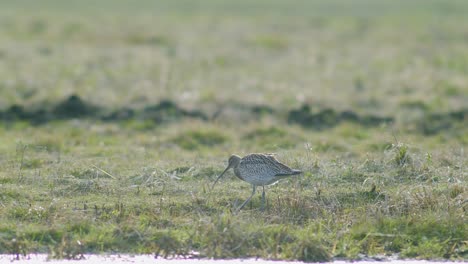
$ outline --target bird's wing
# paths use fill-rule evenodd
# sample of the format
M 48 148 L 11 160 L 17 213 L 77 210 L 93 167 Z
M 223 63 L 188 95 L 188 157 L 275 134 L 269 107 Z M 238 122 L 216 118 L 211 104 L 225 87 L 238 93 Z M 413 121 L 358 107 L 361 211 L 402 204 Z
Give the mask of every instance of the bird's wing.
M 297 174 L 297 171 L 293 170 L 284 164 L 279 161 L 275 158 L 274 154 L 250 154 L 243 158 L 243 160 L 245 159 L 251 162 L 256 162 L 261 165 L 266 167 L 270 170 L 276 175 L 274 176 L 287 176 L 295 174 Z

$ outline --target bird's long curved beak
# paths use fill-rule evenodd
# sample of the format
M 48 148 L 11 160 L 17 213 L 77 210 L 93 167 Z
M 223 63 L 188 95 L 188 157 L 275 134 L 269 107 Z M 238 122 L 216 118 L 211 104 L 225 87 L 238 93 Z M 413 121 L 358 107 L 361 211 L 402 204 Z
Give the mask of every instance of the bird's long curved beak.
M 217 178 L 213 184 L 211 188 L 212 189 L 213 189 L 218 180 L 225 174 L 228 169 L 230 169 L 230 166 L 227 166 L 227 167 Z

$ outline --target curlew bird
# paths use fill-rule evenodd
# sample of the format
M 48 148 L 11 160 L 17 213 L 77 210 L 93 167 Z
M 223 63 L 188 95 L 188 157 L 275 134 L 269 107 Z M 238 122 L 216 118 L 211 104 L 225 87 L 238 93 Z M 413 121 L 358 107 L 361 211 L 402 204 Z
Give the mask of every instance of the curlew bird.
M 265 203 L 265 191 L 264 186 L 272 184 L 286 177 L 303 173 L 299 170 L 292 169 L 278 161 L 272 154 L 250 154 L 242 158 L 237 155 L 232 155 L 229 159 L 227 168 L 220 174 L 212 185 L 212 189 L 219 179 L 232 167 L 235 175 L 240 179 L 253 185 L 253 190 L 251 196 L 237 209 L 239 210 L 243 208 L 251 199 L 255 193 L 257 186 L 262 186 L 263 189 L 262 194 L 262 211 Z

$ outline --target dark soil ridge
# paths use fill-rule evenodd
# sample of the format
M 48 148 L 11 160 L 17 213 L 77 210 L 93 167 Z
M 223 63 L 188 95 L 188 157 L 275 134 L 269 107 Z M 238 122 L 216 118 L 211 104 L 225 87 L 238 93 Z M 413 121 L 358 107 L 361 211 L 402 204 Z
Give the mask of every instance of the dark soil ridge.
M 29 110 L 20 105 L 13 105 L 4 111 L 0 111 L 0 119 L 7 122 L 22 121 L 28 121 L 35 125 L 40 125 L 51 121 L 73 119 L 92 119 L 106 121 L 121 121 L 133 119 L 151 120 L 156 123 L 160 123 L 172 121 L 176 121 L 182 118 L 194 118 L 208 121 L 208 117 L 200 111 L 192 111 L 181 108 L 175 103 L 169 100 L 163 100 L 157 104 L 148 106 L 142 109 L 123 108 L 110 111 L 106 109 L 87 102 L 76 95 L 72 95 L 50 108 L 42 107 L 33 110 Z
M 127 107 L 111 110 L 86 102 L 77 95 L 72 95 L 51 107 L 41 107 L 33 109 L 27 109 L 21 105 L 13 105 L 0 113 L 0 119 L 4 122 L 27 121 L 34 125 L 40 125 L 51 121 L 73 119 L 93 119 L 108 122 L 131 120 L 148 120 L 157 123 L 176 121 L 186 118 L 198 119 L 205 121 L 213 121 L 219 119 L 219 115 L 223 110 L 224 106 L 220 106 L 218 110 L 209 115 L 201 110 L 188 110 L 169 100 L 162 100 L 157 104 L 147 106 L 141 109 L 136 109 Z M 395 118 L 391 116 L 361 115 L 351 110 L 339 111 L 329 108 L 313 111 L 309 105 L 305 104 L 298 108 L 288 111 L 286 119 L 289 124 L 297 124 L 305 128 L 317 130 L 322 130 L 332 128 L 343 122 L 349 122 L 368 127 L 379 126 L 395 122 Z M 429 113 L 415 123 L 417 131 L 426 135 L 437 134 L 454 127 L 456 123 L 468 124 L 468 109 L 444 113 Z M 266 115 L 272 115 L 283 116 L 270 106 L 260 105 L 234 105 L 233 107 L 242 109 L 252 119 L 257 119 Z
M 309 105 L 302 105 L 299 109 L 291 110 L 288 115 L 287 119 L 289 123 L 297 123 L 304 127 L 320 130 L 330 128 L 335 126 L 342 122 L 351 122 L 370 127 L 385 124 L 393 123 L 395 118 L 391 117 L 370 115 L 358 115 L 357 113 L 348 110 L 340 112 L 330 108 L 326 108 L 316 112 L 312 111 Z
M 468 130 L 468 107 L 467 109 L 463 109 L 459 111 L 455 111 L 446 113 L 435 113 L 427 115 L 417 123 L 417 130 L 421 132 L 426 135 L 433 135 L 438 134 L 454 127 L 455 123 L 461 123 L 464 130 Z

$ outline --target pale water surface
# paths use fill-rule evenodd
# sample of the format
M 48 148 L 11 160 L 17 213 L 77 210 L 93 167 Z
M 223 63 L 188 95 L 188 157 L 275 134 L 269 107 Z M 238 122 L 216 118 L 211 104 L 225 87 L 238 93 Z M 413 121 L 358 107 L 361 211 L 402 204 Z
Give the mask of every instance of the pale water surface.
M 83 260 L 48 260 L 47 255 L 45 254 L 32 254 L 25 257 L 20 257 L 19 261 L 12 255 L 0 255 L 0 263 L 28 264 L 41 263 L 45 262 L 50 263 L 72 264 L 73 263 L 81 264 L 86 263 L 111 263 L 115 264 L 134 263 L 151 263 L 174 264 L 178 263 L 187 264 L 232 264 L 236 263 L 249 264 L 296 264 L 304 262 L 290 261 L 276 261 L 257 259 L 245 259 L 223 260 L 199 259 L 165 259 L 159 258 L 155 259 L 153 255 L 85 255 Z M 335 264 L 346 264 L 350 263 L 365 264 L 426 264 L 438 264 L 461 263 L 468 263 L 466 262 L 427 261 L 425 260 L 390 260 L 386 261 L 357 261 L 355 262 L 339 261 L 328 262 Z

